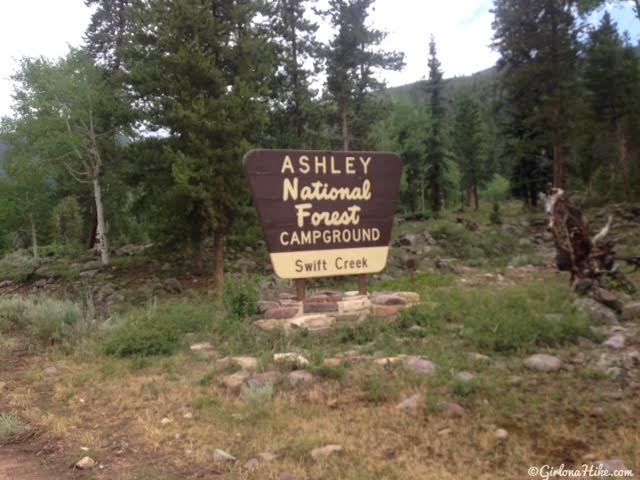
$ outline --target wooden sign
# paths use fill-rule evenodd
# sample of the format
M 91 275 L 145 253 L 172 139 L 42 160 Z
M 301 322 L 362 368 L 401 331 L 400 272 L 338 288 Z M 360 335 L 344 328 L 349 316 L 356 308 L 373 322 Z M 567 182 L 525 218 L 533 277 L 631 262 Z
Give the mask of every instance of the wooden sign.
M 391 153 L 351 151 L 347 152 L 272 150 L 253 150 L 244 157 L 244 167 L 249 180 L 254 203 L 257 208 L 275 273 L 280 277 L 291 279 L 343 275 L 353 275 L 380 272 L 386 264 L 392 226 L 398 195 L 402 166 L 399 156 Z

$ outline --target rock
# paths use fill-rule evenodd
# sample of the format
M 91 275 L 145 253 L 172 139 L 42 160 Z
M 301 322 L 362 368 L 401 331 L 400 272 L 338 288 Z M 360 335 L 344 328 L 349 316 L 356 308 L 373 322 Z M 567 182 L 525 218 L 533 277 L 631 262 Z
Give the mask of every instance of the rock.
M 259 464 L 259 460 L 256 458 L 251 458 L 243 465 L 243 469 L 249 470 L 253 470 L 257 468 Z
M 245 371 L 240 371 L 233 374 L 223 377 L 222 382 L 227 388 L 234 390 L 240 388 L 249 377 L 249 373 Z
M 169 293 L 175 293 L 175 294 L 183 292 L 184 288 L 180 281 L 175 278 L 169 278 L 163 281 L 163 289 Z
M 622 316 L 623 320 L 628 321 L 640 319 L 640 302 L 627 303 L 629 304 L 624 305 L 622 312 Z
M 42 371 L 42 374 L 45 376 L 53 376 L 57 374 L 58 372 L 57 368 L 54 366 L 49 366 Z
M 410 305 L 416 305 L 420 303 L 420 299 L 419 294 L 415 292 L 405 291 L 400 291 L 398 292 L 394 292 L 394 295 L 401 298 L 405 300 L 405 304 Z
M 338 312 L 338 306 L 337 302 L 315 302 L 305 301 L 303 308 L 304 313 L 317 313 Z
M 185 414 L 184 412 L 183 418 L 186 419 L 193 419 L 193 414 L 190 412 L 186 412 Z
M 341 358 L 329 357 L 331 358 L 327 358 L 323 359 L 323 365 L 333 367 L 337 367 L 341 365 L 343 361 Z
M 372 295 L 371 300 L 372 303 L 378 305 L 403 305 L 407 303 L 406 299 L 403 298 L 397 295 L 386 293 L 377 293 Z
M 247 385 L 251 388 L 259 388 L 264 386 L 269 383 L 273 385 L 279 382 L 281 378 L 280 372 L 274 370 L 256 374 L 250 377 L 247 381 Z
M 328 332 L 335 324 L 335 318 L 324 314 L 310 314 L 308 315 L 304 315 L 294 318 L 289 321 L 289 325 L 294 328 L 305 329 L 311 334 L 318 334 Z
M 499 441 L 503 441 L 507 439 L 508 437 L 508 432 L 504 429 L 496 429 L 494 433 L 494 437 Z
M 218 461 L 235 462 L 236 458 L 232 455 L 225 451 L 220 449 L 215 449 L 214 452 L 213 456 L 214 460 Z
M 322 447 L 315 448 L 311 451 L 311 455 L 313 459 L 317 459 L 328 456 L 335 453 L 343 451 L 343 446 L 336 444 L 330 444 Z
M 373 315 L 380 318 L 388 318 L 392 317 L 396 315 L 403 309 L 403 305 L 373 305 Z
M 422 398 L 420 394 L 415 394 L 400 402 L 396 407 L 397 409 L 407 410 L 415 412 L 417 410 Z
M 258 367 L 258 362 L 257 358 L 253 357 L 245 356 L 236 356 L 231 358 L 231 360 L 236 363 L 240 366 L 242 370 L 256 370 Z
M 406 368 L 410 371 L 414 373 L 428 375 L 434 375 L 437 369 L 436 365 L 432 362 L 428 360 L 421 357 L 413 356 L 409 356 L 411 357 L 406 357 L 404 363 Z
M 267 308 L 265 314 L 268 318 L 275 319 L 288 319 L 293 317 L 301 313 L 301 307 L 293 305 L 291 306 L 279 306 Z
M 457 403 L 451 402 L 447 402 L 444 406 L 444 411 L 447 416 L 454 418 L 462 417 L 465 413 L 465 409 Z
M 405 233 L 400 235 L 396 241 L 394 242 L 394 246 L 399 246 L 412 247 L 416 245 L 417 237 L 417 235 L 413 234 Z
M 277 457 L 278 456 L 270 452 L 262 452 L 258 454 L 258 457 L 262 460 L 266 462 L 270 462 L 276 459 Z
M 621 459 L 607 459 L 605 460 L 599 460 L 595 462 L 595 465 L 600 468 L 603 474 L 604 474 L 605 469 L 608 473 L 608 475 L 603 475 L 605 477 L 613 477 L 614 471 L 620 471 L 629 470 L 628 468 Z
M 475 361 L 479 361 L 483 362 L 491 360 L 490 359 L 490 357 L 486 355 L 475 352 L 470 352 L 468 353 L 467 354 L 468 358 Z
M 426 331 L 427 330 L 423 327 L 419 325 L 412 325 L 408 330 L 409 332 L 417 334 L 425 333 Z
M 405 356 L 403 355 L 397 355 L 399 356 L 386 357 L 378 358 L 374 360 L 374 363 L 378 365 L 386 366 L 387 365 L 391 365 L 399 362 L 405 358 Z
M 618 318 L 613 310 L 598 302 L 590 298 L 578 298 L 573 302 L 574 307 L 580 312 L 591 319 L 593 321 L 597 323 L 614 324 L 618 324 Z
M 606 290 L 602 288 L 594 288 L 593 291 L 594 298 L 599 302 L 614 310 L 618 313 L 621 313 L 623 308 L 623 303 L 619 299 L 616 294 L 610 291 Z
M 75 464 L 75 468 L 82 470 L 89 470 L 95 467 L 96 465 L 96 461 L 90 457 L 86 456 L 81 459 Z
M 189 349 L 193 352 L 201 352 L 208 353 L 213 352 L 213 347 L 211 343 L 209 342 L 200 342 L 191 345 Z
M 558 370 L 562 366 L 562 362 L 559 358 L 546 354 L 534 354 L 524 360 L 524 364 L 527 368 L 538 371 L 544 372 L 548 372 Z
M 308 365 L 309 361 L 303 356 L 297 353 L 293 352 L 289 352 L 285 353 L 274 353 L 273 358 L 274 362 L 279 363 L 293 363 L 302 366 Z
M 295 386 L 298 385 L 309 384 L 313 382 L 314 378 L 313 374 L 305 370 L 296 370 L 289 373 L 287 377 L 290 384 Z
M 464 371 L 460 371 L 462 372 L 457 373 L 454 378 L 459 381 L 464 382 L 469 382 L 474 380 L 476 376 L 469 372 Z
M 160 424 L 164 426 L 172 422 L 171 418 L 165 417 L 161 419 Z
M 615 334 L 607 339 L 602 345 L 615 350 L 623 349 L 625 345 L 625 339 L 624 335 L 620 334 Z
M 367 296 L 361 295 L 357 295 L 353 296 L 348 296 L 343 300 L 337 302 L 338 308 L 339 313 L 343 313 L 358 312 L 371 307 L 371 303 Z

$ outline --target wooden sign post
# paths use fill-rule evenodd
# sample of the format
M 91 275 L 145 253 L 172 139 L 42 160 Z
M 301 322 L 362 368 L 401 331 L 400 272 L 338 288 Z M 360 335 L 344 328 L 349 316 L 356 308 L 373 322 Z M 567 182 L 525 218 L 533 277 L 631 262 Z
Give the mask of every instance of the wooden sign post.
M 380 272 L 386 264 L 393 221 L 398 195 L 402 166 L 399 156 L 391 153 L 350 151 L 346 152 L 279 150 L 253 150 L 244 157 L 244 167 L 249 181 L 254 203 L 257 208 L 275 273 L 281 278 L 292 279 L 345 275 L 359 275 L 359 292 L 366 293 L 366 274 Z M 304 297 L 304 282 L 296 281 L 296 288 L 298 297 Z

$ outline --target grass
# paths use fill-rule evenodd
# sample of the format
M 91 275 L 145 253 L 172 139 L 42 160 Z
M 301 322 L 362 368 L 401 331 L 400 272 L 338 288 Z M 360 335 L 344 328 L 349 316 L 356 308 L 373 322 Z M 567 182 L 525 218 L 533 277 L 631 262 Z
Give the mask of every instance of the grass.
M 16 415 L 10 414 L 0 413 L 0 445 L 7 443 L 20 437 L 26 430 L 25 426 Z
M 31 297 L 11 296 L 0 299 L 0 331 L 21 330 L 26 331 L 43 344 L 58 343 L 64 340 L 76 340 L 88 331 L 91 320 L 79 305 L 73 302 L 46 297 L 31 296 Z

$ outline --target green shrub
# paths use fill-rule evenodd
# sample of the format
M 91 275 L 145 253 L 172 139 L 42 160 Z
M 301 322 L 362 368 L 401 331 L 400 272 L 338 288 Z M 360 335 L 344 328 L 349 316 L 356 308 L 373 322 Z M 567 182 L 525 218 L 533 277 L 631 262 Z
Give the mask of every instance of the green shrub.
M 243 387 L 242 396 L 245 401 L 252 408 L 258 410 L 264 410 L 268 407 L 272 400 L 274 395 L 274 388 L 272 382 L 268 382 L 261 386 L 251 387 L 247 386 Z
M 401 311 L 395 323 L 398 329 L 406 330 L 415 325 L 422 327 L 429 333 L 436 333 L 442 330 L 445 324 L 445 320 L 442 314 L 437 309 L 427 304 L 425 305 L 417 305 Z
M 502 222 L 502 218 L 500 210 L 500 204 L 496 201 L 494 201 L 492 205 L 492 211 L 490 214 L 489 219 L 492 225 L 500 225 L 504 222 Z
M 498 174 L 496 174 L 488 184 L 478 193 L 481 200 L 493 202 L 499 202 L 507 200 L 510 196 L 510 183 L 508 179 Z
M 0 328 L 5 331 L 11 329 L 26 330 L 43 343 L 54 343 L 65 339 L 73 339 L 77 330 L 87 320 L 86 316 L 80 306 L 73 302 L 46 297 L 26 297 L 14 296 L 0 299 Z
M 228 275 L 225 279 L 223 294 L 223 302 L 227 315 L 237 319 L 244 319 L 258 312 L 258 292 L 256 280 L 251 276 L 244 274 L 238 278 Z
M 17 438 L 25 432 L 26 428 L 19 419 L 16 415 L 0 413 L 0 445 L 8 442 Z
M 130 356 L 168 355 L 174 352 L 178 346 L 182 337 L 187 333 L 204 331 L 211 328 L 213 321 L 213 306 L 208 303 L 192 300 L 183 300 L 149 304 L 149 306 L 131 311 L 117 323 L 115 327 L 107 334 L 104 344 L 105 354 L 123 357 Z

